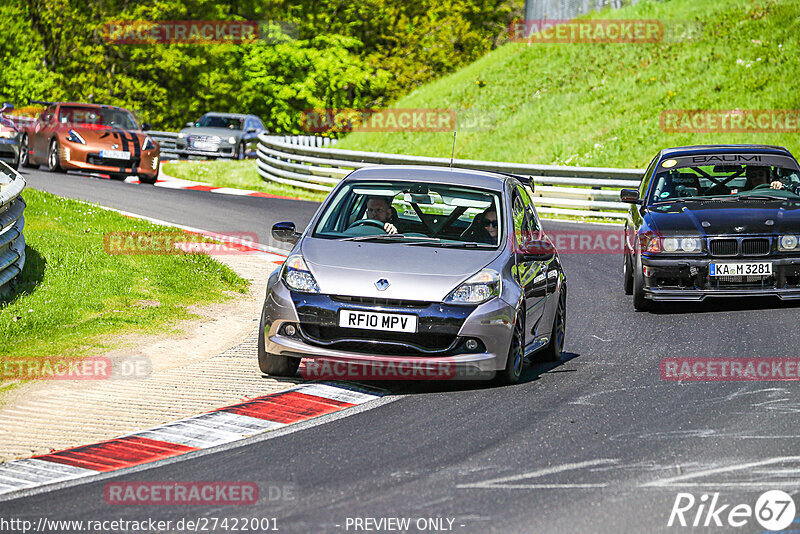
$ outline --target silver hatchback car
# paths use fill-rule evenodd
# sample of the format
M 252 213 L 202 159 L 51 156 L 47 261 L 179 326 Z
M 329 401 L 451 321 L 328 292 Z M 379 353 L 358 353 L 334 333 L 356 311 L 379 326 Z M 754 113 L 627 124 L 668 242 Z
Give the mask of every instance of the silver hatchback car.
M 274 239 L 295 244 L 284 265 L 270 276 L 260 324 L 259 363 L 262 373 L 294 377 L 303 358 L 307 369 L 341 370 L 332 377 L 309 373 L 308 377 L 352 379 L 496 379 L 503 383 L 517 383 L 525 363 L 533 358 L 552 361 L 561 359 L 565 334 L 567 283 L 556 249 L 543 232 L 531 198 L 533 184 L 520 177 L 459 169 L 407 166 L 389 166 L 358 169 L 341 181 L 324 202 L 301 235 L 292 223 L 278 223 L 271 229 Z

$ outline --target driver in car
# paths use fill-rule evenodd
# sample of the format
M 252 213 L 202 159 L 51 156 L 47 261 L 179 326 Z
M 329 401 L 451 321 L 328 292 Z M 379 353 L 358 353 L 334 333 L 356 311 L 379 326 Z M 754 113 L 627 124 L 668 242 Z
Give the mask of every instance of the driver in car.
M 398 234 L 398 229 L 390 220 L 392 219 L 393 213 L 392 207 L 390 201 L 385 197 L 372 197 L 367 201 L 366 218 L 369 219 L 373 219 L 384 223 L 384 229 L 387 234 Z
M 747 166 L 746 171 L 747 183 L 750 184 L 750 188 L 753 189 L 761 185 L 765 185 L 769 184 L 771 189 L 783 189 L 784 187 L 782 182 L 778 180 L 770 181 L 770 172 L 769 167 L 759 166 Z

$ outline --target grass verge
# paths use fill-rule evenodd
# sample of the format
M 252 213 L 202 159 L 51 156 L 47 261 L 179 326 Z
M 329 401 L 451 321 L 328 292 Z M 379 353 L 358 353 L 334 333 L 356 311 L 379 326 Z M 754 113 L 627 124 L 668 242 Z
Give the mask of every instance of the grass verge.
M 309 191 L 286 185 L 264 181 L 257 172 L 255 160 L 236 161 L 212 160 L 210 161 L 189 161 L 165 162 L 162 167 L 164 172 L 168 175 L 177 178 L 207 183 L 217 187 L 225 187 L 254 190 L 275 195 L 319 202 L 325 199 L 326 193 Z
M 421 87 L 397 102 L 395 108 L 441 108 L 468 111 L 469 124 L 462 124 L 456 144 L 456 158 L 532 163 L 633 168 L 643 168 L 660 148 L 694 144 L 759 143 L 783 145 L 796 152 L 800 148 L 797 133 L 667 133 L 660 128 L 661 112 L 672 109 L 771 109 L 796 110 L 800 105 L 800 95 L 795 86 L 796 73 L 800 70 L 800 42 L 797 38 L 800 2 L 768 0 L 673 0 L 666 2 L 643 0 L 634 6 L 596 13 L 587 18 L 608 19 L 659 19 L 665 28 L 665 40 L 658 43 L 568 44 L 508 43 L 458 72 Z M 404 133 L 353 133 L 341 140 L 336 148 L 443 157 L 450 157 L 453 133 Z
M 98 354 L 114 346 L 116 336 L 134 332 L 152 334 L 162 333 L 177 321 L 193 317 L 186 306 L 216 302 L 246 291 L 248 283 L 229 268 L 208 256 L 199 254 L 173 255 L 109 255 L 104 248 L 104 235 L 113 232 L 166 232 L 167 228 L 127 217 L 98 207 L 34 190 L 26 190 L 25 231 L 27 261 L 14 292 L 0 301 L 0 359 L 12 358 L 30 360 L 48 357 L 82 357 Z

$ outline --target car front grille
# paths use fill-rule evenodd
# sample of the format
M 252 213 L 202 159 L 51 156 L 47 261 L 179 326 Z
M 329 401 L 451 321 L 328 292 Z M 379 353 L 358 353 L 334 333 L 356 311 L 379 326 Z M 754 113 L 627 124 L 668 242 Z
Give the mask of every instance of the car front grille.
M 104 158 L 97 154 L 87 154 L 87 163 L 95 165 L 104 166 L 117 167 L 127 169 L 132 169 L 139 166 L 140 160 L 137 158 L 125 160 L 121 159 Z
M 328 346 L 334 349 L 369 354 L 396 355 L 420 355 L 442 353 L 454 348 L 457 341 L 457 335 L 453 334 L 433 333 L 428 332 L 415 334 L 346 328 L 335 326 L 323 326 L 315 324 L 301 323 L 300 328 L 302 336 L 310 343 Z
M 709 243 L 709 250 L 712 256 L 736 256 L 738 253 L 738 241 L 735 239 L 712 239 Z
M 742 254 L 745 256 L 760 256 L 770 254 L 771 243 L 769 239 L 765 238 L 754 238 L 752 239 L 742 239 Z
M 192 136 L 188 136 L 187 142 L 190 147 L 195 147 L 199 144 L 201 149 L 213 149 L 218 148 L 221 141 L 220 137 L 215 136 L 197 135 Z
M 432 303 L 425 301 L 401 300 L 377 298 L 365 297 L 341 296 L 332 296 L 331 299 L 338 302 L 376 306 L 414 308 L 427 308 Z

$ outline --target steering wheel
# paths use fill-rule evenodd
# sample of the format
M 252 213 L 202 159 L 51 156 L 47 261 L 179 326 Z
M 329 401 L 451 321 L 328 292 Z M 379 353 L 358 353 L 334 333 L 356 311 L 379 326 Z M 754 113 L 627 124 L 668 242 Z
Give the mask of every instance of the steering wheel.
M 385 223 L 375 219 L 361 219 L 352 223 L 347 229 L 355 228 L 355 227 L 368 225 L 369 226 L 373 226 L 385 231 L 384 228 Z
M 770 189 L 771 187 L 771 183 L 766 183 L 768 184 L 760 184 L 751 189 L 752 190 L 766 189 Z

